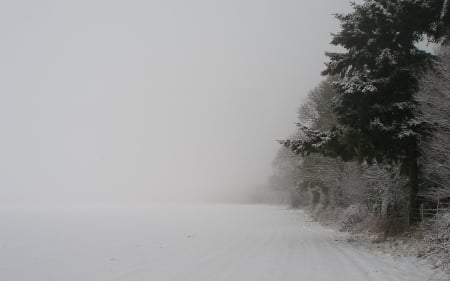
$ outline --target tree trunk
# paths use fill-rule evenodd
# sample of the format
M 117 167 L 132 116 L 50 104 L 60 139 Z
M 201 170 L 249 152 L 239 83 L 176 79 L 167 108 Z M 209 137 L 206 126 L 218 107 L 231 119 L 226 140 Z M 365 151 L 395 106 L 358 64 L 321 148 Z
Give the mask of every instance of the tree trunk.
M 414 210 L 417 210 L 419 207 L 419 203 L 417 200 L 417 196 L 419 189 L 419 178 L 418 155 L 418 146 L 416 141 L 410 147 L 408 158 L 408 170 L 409 184 L 410 188 L 409 193 L 408 215 L 408 220 L 409 226 L 416 221 L 414 215 Z

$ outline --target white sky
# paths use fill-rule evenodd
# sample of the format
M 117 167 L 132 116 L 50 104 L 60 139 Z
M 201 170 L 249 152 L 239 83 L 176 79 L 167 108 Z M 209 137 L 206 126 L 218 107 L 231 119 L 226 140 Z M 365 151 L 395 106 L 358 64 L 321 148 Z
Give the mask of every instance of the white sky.
M 347 0 L 300 1 L 296 0 L 162 0 L 158 1 L 144 0 L 10 1 L 0 0 L 0 204 L 134 203 L 172 199 L 183 200 L 208 199 L 264 183 L 271 170 L 271 162 L 279 145 L 275 142 L 294 132 L 297 108 L 303 96 L 321 80 L 325 51 L 329 50 L 330 32 L 338 31 L 338 23 L 331 14 L 350 10 Z

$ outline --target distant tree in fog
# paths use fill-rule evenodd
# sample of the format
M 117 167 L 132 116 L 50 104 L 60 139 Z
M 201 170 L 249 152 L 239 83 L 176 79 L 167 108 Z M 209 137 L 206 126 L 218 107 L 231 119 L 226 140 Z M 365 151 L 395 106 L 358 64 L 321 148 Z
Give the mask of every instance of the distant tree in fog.
M 272 163 L 272 167 L 273 171 L 269 179 L 269 184 L 273 189 L 286 194 L 286 197 L 292 207 L 300 207 L 302 199 L 298 189 L 299 184 L 301 180 L 301 172 L 300 168 L 301 162 L 301 158 L 288 149 L 283 147 L 281 147 L 278 151 Z

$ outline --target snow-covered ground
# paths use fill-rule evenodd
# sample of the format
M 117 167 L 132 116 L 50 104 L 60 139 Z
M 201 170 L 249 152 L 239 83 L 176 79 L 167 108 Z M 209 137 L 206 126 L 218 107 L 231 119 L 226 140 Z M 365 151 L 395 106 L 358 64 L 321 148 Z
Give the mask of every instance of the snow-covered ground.
M 429 267 L 418 264 L 414 259 L 397 259 L 355 248 L 347 243 L 344 235 L 324 228 L 313 222 L 301 211 L 271 206 L 221 205 L 154 205 L 147 208 L 80 210 L 1 211 L 0 216 L 0 281 L 110 281 L 116 280 L 141 281 L 145 280 L 164 281 L 281 281 L 285 280 L 324 281 L 390 281 L 416 281 L 433 280 L 433 273 Z

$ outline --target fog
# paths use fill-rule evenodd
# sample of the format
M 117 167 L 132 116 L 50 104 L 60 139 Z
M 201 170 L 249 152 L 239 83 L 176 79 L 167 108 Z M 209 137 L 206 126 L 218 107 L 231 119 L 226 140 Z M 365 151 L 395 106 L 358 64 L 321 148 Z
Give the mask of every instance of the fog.
M 265 183 L 271 172 L 271 162 L 279 146 L 276 141 L 295 131 L 296 110 L 303 96 L 321 80 L 320 73 L 331 38 L 330 33 L 338 30 L 339 26 L 332 14 L 349 10 L 348 0 L 305 1 L 277 0 L 246 0 L 208 1 L 204 0 L 138 1 L 104 1 L 100 0 L 56 1 L 0 1 L 0 205 L 143 204 L 159 201 L 215 201 L 236 199 Z

